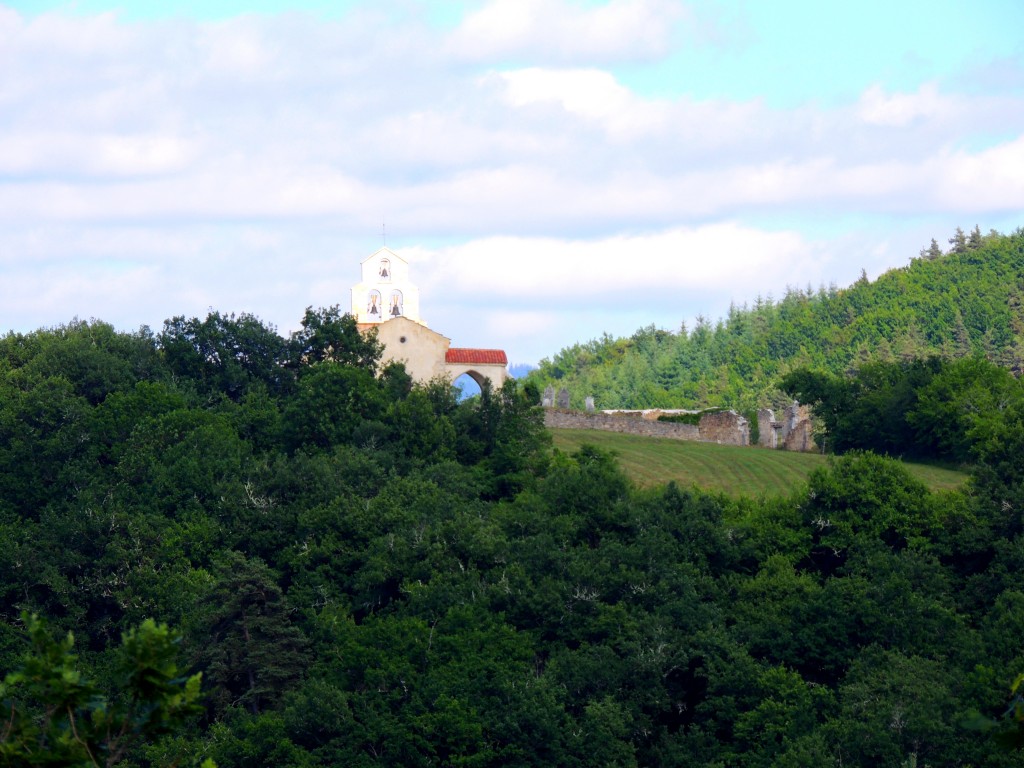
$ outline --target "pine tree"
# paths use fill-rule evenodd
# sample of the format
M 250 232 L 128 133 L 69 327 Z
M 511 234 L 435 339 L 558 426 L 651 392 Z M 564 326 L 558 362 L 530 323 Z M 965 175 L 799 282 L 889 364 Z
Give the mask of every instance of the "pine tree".
M 977 224 L 971 232 L 967 244 L 967 248 L 970 250 L 976 250 L 982 247 L 983 243 L 982 233 L 981 235 L 980 228 Z
M 942 257 L 943 253 L 936 240 L 932 237 L 929 247 L 921 249 L 920 253 L 920 257 L 925 260 L 932 261 L 936 260 Z
M 948 240 L 952 247 L 950 252 L 954 254 L 964 254 L 967 250 L 967 241 L 966 236 L 961 227 L 958 226 L 953 237 Z
M 958 307 L 955 312 L 953 334 L 954 348 L 954 354 L 958 357 L 969 355 L 971 351 L 971 342 L 970 335 L 961 312 Z
M 215 708 L 222 712 L 232 704 L 242 705 L 255 715 L 276 704 L 282 691 L 299 679 L 308 660 L 306 652 L 308 642 L 299 629 L 291 624 L 289 612 L 275 573 L 257 558 L 248 559 L 238 552 L 230 551 L 219 565 L 218 579 L 200 611 L 194 638 L 196 659 L 204 669 L 204 680 L 211 684 L 210 699 Z

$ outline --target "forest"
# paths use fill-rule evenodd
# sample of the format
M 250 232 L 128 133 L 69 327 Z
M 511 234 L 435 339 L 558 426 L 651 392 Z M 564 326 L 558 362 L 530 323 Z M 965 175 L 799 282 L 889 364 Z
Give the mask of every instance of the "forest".
M 571 455 L 553 450 L 537 406 L 537 384 L 512 382 L 461 402 L 445 380 L 415 385 L 400 365 L 381 365 L 381 347 L 336 308 L 307 309 L 299 331 L 285 338 L 253 316 L 212 313 L 127 333 L 95 320 L 0 337 L 0 697 L 0 764 L 58 766 L 573 766 L 1018 766 L 1023 702 L 1015 687 L 1024 668 L 1024 398 L 1019 381 L 982 355 L 1013 349 L 1019 313 L 982 301 L 986 288 L 964 281 L 951 305 L 963 320 L 972 357 L 892 359 L 853 373 L 760 362 L 762 376 L 794 373 L 789 383 L 829 414 L 836 458 L 789 497 L 728 497 L 670 484 L 644 490 L 632 486 L 611 456 L 586 445 Z M 684 348 L 716 361 L 761 318 L 784 318 L 794 334 L 772 342 L 802 348 L 801 328 L 820 323 L 822 335 L 846 333 L 856 356 L 884 301 L 862 285 L 830 297 L 796 296 L 688 335 Z M 934 494 L 844 426 L 843 412 L 908 399 L 916 416 L 895 436 L 917 449 L 968 459 L 973 478 L 966 488 Z M 969 255 L 924 259 L 888 280 L 927 282 L 948 264 L 970 272 Z M 990 239 L 972 253 L 998 264 L 1024 258 L 1021 234 Z M 865 315 L 829 331 L 818 313 L 858 307 Z M 942 415 L 968 407 L 956 437 L 936 432 Z M 692 394 L 700 382 L 676 378 L 672 385 Z M 852 358 L 811 346 L 846 367 Z M 893 304 L 907 329 L 919 321 Z
M 850 287 L 789 287 L 782 298 L 758 297 L 751 305 L 733 306 L 726 317 L 715 322 L 699 316 L 691 329 L 684 324 L 676 332 L 649 327 L 638 329 L 629 339 L 605 336 L 569 347 L 542 361 L 528 377 L 543 390 L 549 384 L 569 390 L 573 407 L 582 409 L 586 396 L 593 396 L 598 408 L 690 408 L 725 407 L 748 413 L 764 407 L 782 408 L 792 399 L 780 386 L 781 378 L 795 369 L 807 368 L 837 375 L 849 374 L 869 362 L 887 363 L 935 357 L 981 356 L 1019 374 L 1024 368 L 1024 229 L 1005 236 L 993 230 L 984 236 L 977 227 L 969 235 L 957 228 L 945 253 L 934 240 L 904 267 L 887 272 L 871 283 L 864 275 Z

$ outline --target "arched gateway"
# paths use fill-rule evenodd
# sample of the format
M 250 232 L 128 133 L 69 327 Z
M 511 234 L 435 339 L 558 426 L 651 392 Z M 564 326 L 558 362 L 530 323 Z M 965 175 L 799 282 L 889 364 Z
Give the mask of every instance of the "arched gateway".
M 375 329 L 384 348 L 383 361 L 402 361 L 415 381 L 424 382 L 443 375 L 453 381 L 462 374 L 468 374 L 480 385 L 487 379 L 496 388 L 501 386 L 507 378 L 507 356 L 503 350 L 450 347 L 450 339 L 430 329 L 419 315 L 419 289 L 409 281 L 409 264 L 400 256 L 384 246 L 362 262 L 362 280 L 352 288 L 351 314 L 355 317 L 361 330 Z
M 453 381 L 463 374 L 470 376 L 478 385 L 482 386 L 485 379 L 491 381 L 493 385 L 500 386 L 507 376 L 507 356 L 503 350 L 491 349 L 448 348 L 445 358 L 447 371 Z

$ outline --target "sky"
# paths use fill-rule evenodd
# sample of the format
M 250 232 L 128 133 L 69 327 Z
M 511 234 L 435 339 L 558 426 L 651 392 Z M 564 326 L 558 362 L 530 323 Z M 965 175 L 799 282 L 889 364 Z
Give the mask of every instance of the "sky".
M 408 259 L 426 323 L 461 347 L 505 348 L 512 363 L 533 363 L 603 334 L 626 336 L 650 324 L 670 331 L 791 290 L 845 285 L 904 265 L 934 238 L 945 248 L 956 227 L 1011 232 L 1024 225 L 1024 9 L 1019 0 L 864 0 L 830 3 L 813 0 L 445 0 L 244 0 L 0 1 L 0 335 L 96 317 L 128 332 L 175 316 L 204 317 L 209 310 L 254 314 L 286 335 L 296 329 L 306 307 L 349 306 L 362 261 L 384 244 Z

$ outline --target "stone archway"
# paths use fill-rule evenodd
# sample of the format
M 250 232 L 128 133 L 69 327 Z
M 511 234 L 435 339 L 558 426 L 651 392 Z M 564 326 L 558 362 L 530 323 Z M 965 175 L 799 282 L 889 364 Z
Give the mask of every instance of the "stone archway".
M 485 381 L 490 381 L 490 377 L 482 374 L 474 370 L 468 370 L 456 378 L 461 378 L 462 375 L 467 376 L 473 380 L 477 385 L 482 388 Z
M 481 387 L 484 381 L 489 381 L 493 389 L 499 389 L 508 377 L 507 368 L 507 358 L 504 352 L 500 350 L 490 350 L 451 348 L 446 352 L 445 365 L 446 372 L 452 381 L 465 374 L 470 376 Z
M 481 389 L 481 385 L 482 379 L 478 376 L 474 376 L 469 373 L 465 373 L 460 375 L 452 380 L 452 386 L 458 393 L 458 398 L 460 402 L 473 397 L 479 396 Z

